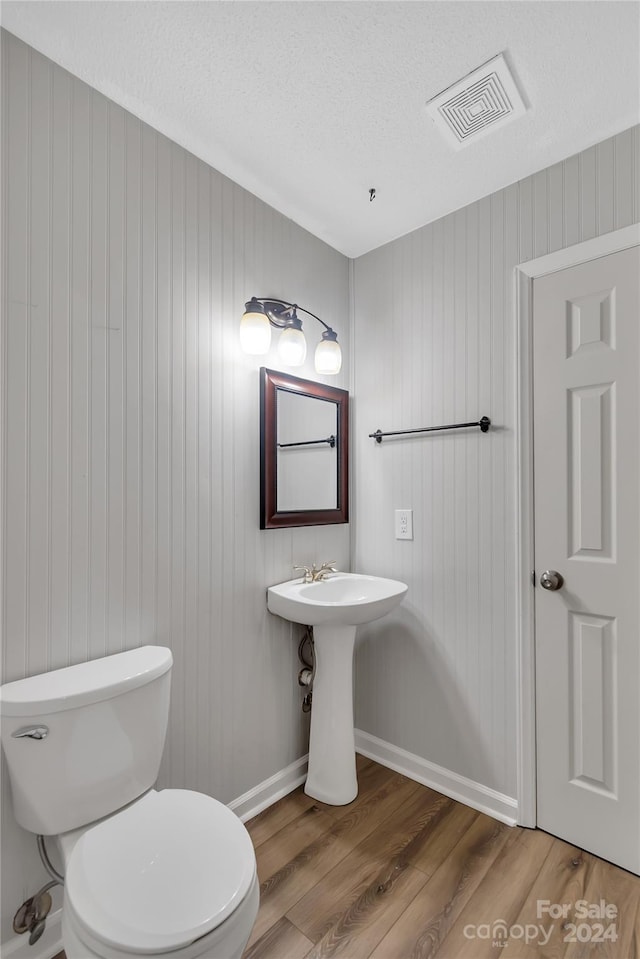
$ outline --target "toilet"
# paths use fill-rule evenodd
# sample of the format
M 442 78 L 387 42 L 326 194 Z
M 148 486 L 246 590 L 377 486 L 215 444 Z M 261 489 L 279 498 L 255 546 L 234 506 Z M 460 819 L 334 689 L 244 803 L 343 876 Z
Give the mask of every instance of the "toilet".
M 172 655 L 167 647 L 147 646 L 0 686 L 0 716 L 16 821 L 30 832 L 47 837 L 48 850 L 56 848 L 65 873 L 61 932 L 67 959 L 124 959 L 170 955 L 174 959 L 241 959 L 258 911 L 259 890 L 254 849 L 246 828 L 229 808 L 207 795 L 184 789 L 154 790 L 165 741 L 169 708 Z

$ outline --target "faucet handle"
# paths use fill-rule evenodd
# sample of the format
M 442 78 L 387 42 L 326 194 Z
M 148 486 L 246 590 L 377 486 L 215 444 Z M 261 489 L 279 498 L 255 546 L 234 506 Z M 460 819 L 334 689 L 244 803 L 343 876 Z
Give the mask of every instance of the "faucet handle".
M 337 572 L 335 565 L 335 561 L 323 562 L 320 567 L 315 570 L 315 576 L 312 570 L 312 575 L 317 582 L 326 578 L 327 573 L 332 572 Z
M 309 567 L 300 565 L 294 565 L 292 570 L 300 570 L 304 571 L 303 582 L 307 583 L 313 581 L 313 576 L 312 571 Z M 315 571 L 315 566 L 313 568 Z

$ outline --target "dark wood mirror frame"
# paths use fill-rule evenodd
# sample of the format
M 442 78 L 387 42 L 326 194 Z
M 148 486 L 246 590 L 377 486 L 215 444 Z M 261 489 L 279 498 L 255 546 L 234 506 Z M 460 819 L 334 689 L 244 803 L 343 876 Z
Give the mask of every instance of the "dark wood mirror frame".
M 348 391 L 265 368 L 260 369 L 260 411 L 261 421 L 260 444 L 260 529 L 266 529 L 348 523 L 348 456 L 349 430 Z M 282 511 L 277 510 L 277 397 L 278 389 L 335 403 L 337 408 L 337 508 Z

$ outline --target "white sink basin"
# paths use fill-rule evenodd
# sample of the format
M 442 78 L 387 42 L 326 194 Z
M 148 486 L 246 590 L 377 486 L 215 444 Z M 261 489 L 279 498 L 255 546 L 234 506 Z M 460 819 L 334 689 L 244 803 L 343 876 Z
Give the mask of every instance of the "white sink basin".
M 300 578 L 268 588 L 267 608 L 273 613 L 293 622 L 313 627 L 315 665 L 312 702 L 308 773 L 305 788 L 307 794 L 323 802 L 336 805 L 348 804 L 356 797 L 358 790 L 355 762 L 352 668 L 356 627 L 384 616 L 400 603 L 408 589 L 406 584 L 394 580 L 360 574 L 336 573 L 321 582 L 304 583 Z
M 382 617 L 400 603 L 408 588 L 406 584 L 394 580 L 361 574 L 345 573 L 334 573 L 325 580 L 314 583 L 304 583 L 299 578 L 268 588 L 268 608 L 271 612 L 291 621 L 306 625 L 318 625 L 329 624 L 357 626 Z

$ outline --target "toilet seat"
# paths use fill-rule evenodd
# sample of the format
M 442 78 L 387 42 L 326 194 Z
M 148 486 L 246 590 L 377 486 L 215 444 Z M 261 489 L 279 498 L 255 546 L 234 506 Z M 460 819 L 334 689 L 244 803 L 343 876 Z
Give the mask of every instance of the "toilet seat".
M 65 882 L 65 907 L 71 910 L 78 930 L 114 949 L 133 954 L 159 953 L 177 950 L 212 931 L 229 917 L 245 898 L 255 878 L 255 854 L 249 835 L 239 819 L 224 805 L 208 796 L 186 790 L 166 790 L 159 792 L 152 791 L 117 814 L 88 829 L 76 843 L 68 861 Z

